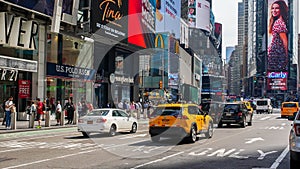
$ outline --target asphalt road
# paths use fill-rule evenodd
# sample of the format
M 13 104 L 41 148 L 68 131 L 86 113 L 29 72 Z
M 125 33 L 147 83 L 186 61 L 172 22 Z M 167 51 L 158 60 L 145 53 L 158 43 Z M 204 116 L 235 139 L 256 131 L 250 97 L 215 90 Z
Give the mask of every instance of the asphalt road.
M 0 136 L 0 168 L 41 168 L 45 169 L 50 168 L 103 168 L 112 169 L 110 168 L 123 169 L 131 168 L 133 169 L 172 168 L 218 169 L 251 169 L 268 168 L 289 169 L 288 137 L 291 126 L 291 122 L 286 119 L 281 119 L 278 111 L 273 114 L 254 114 L 253 121 L 253 125 L 243 128 L 233 125 L 215 129 L 213 137 L 209 139 L 202 137 L 195 143 L 178 142 L 164 137 L 160 142 L 156 143 L 151 142 L 146 125 L 139 126 L 138 132 L 134 134 L 122 133 L 114 137 L 109 137 L 105 135 L 93 135 L 89 138 L 85 138 L 74 128 L 59 129 L 44 131 L 37 131 L 6 134 Z

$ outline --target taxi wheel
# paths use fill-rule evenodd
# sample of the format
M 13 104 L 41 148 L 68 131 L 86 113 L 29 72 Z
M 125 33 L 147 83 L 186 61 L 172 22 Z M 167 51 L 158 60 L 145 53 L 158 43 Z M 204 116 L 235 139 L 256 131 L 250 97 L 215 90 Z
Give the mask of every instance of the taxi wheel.
M 109 132 L 109 136 L 115 136 L 116 134 L 116 126 L 114 125 L 112 125 Z
M 211 138 L 213 134 L 213 123 L 209 122 L 211 123 L 209 124 L 207 132 L 205 134 L 206 139 L 207 138 Z
M 89 133 L 85 132 L 82 132 L 82 135 L 85 137 L 89 137 Z
M 192 143 L 196 142 L 197 138 L 197 134 L 196 131 L 195 126 L 192 126 L 190 132 L 189 141 Z
M 132 128 L 130 132 L 132 133 L 136 133 L 137 129 L 137 125 L 138 124 L 134 123 L 132 124 Z
M 158 142 L 160 140 L 160 136 L 158 135 L 151 135 L 151 138 L 152 142 Z

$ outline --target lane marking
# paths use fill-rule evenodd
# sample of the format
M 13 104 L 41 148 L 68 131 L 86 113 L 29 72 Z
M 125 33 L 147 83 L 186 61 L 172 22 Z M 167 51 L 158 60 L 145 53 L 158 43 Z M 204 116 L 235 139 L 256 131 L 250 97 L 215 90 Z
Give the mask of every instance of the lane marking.
M 145 163 L 132 168 L 130 169 L 135 169 L 146 166 L 146 165 L 153 164 L 154 163 L 163 161 L 169 158 L 172 158 L 173 157 L 181 154 L 185 152 L 183 151 L 167 156 L 163 157 L 163 158 L 148 162 L 149 163 Z
M 272 117 L 270 116 L 265 117 L 258 120 L 264 121 L 262 120 L 266 120 Z
M 31 165 L 40 163 L 49 161 L 54 160 L 60 159 L 73 156 L 84 154 L 92 152 L 99 150 L 102 150 L 100 149 L 95 149 L 91 150 L 82 152 L 74 153 L 75 154 L 70 154 L 66 155 L 53 158 L 50 158 L 37 161 L 29 163 L 26 163 L 18 165 L 7 167 L 2 169 L 9 169 L 18 168 Z
M 275 161 L 270 168 L 272 169 L 276 169 L 279 165 L 281 162 L 285 157 L 288 153 L 289 151 L 289 146 L 287 146 L 283 152 L 281 154 Z

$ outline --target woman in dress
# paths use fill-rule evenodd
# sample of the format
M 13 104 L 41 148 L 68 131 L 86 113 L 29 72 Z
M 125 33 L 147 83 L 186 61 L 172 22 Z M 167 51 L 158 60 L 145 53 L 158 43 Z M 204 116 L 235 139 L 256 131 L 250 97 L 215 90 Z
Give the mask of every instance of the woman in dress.
M 271 14 L 269 22 L 269 28 L 268 32 L 272 35 L 272 39 L 270 44 L 268 48 L 268 70 L 277 71 L 282 71 L 287 70 L 288 62 L 288 40 L 287 36 L 288 28 L 287 30 L 288 14 L 288 8 L 284 0 L 279 0 L 274 2 L 271 6 Z

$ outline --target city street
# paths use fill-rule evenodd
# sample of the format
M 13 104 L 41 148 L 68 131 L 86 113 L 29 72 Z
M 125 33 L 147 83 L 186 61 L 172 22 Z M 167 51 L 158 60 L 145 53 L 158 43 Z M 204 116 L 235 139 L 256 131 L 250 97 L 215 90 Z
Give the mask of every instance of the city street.
M 136 169 L 141 168 L 178 168 L 213 169 L 217 168 L 228 169 L 238 168 L 241 169 L 251 169 L 268 168 L 289 169 L 288 139 L 289 131 L 291 127 L 291 122 L 286 119 L 280 118 L 280 113 L 278 108 L 273 114 L 254 114 L 253 119 L 253 125 L 243 128 L 233 125 L 220 128 L 215 128 L 213 138 L 207 139 L 202 136 L 196 143 L 176 142 L 167 138 L 163 138 L 160 142 L 156 143 L 151 142 L 148 132 L 147 124 L 140 124 L 136 134 L 122 133 L 113 137 L 109 137 L 103 134 L 91 135 L 90 138 L 84 138 L 81 133 L 77 133 L 77 128 L 69 128 L 26 132 L 2 134 L 0 138 L 0 168 L 97 168 L 132 168 Z

